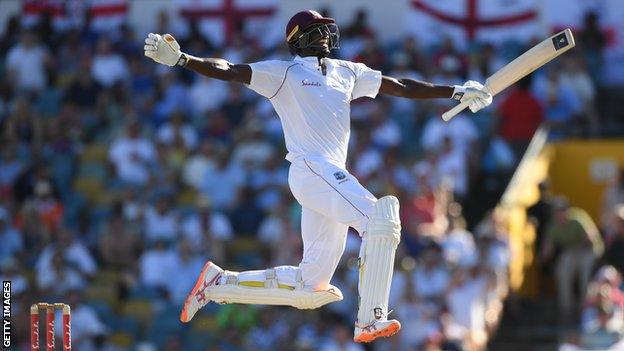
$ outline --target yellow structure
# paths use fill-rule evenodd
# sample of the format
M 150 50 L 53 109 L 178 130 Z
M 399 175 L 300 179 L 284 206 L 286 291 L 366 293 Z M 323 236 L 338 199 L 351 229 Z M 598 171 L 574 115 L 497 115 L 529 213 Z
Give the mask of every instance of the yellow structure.
M 537 187 L 540 182 L 548 177 L 551 179 L 553 193 L 567 196 L 573 205 L 587 210 L 595 221 L 599 222 L 604 189 L 613 179 L 619 168 L 624 167 L 624 140 L 574 140 L 549 144 L 545 144 L 545 131 L 539 130 L 515 174 L 498 207 L 503 213 L 508 225 L 510 246 L 512 251 L 512 261 L 510 265 L 510 288 L 524 296 L 535 296 L 538 292 L 537 263 L 534 256 L 535 229 L 527 222 L 526 209 L 537 201 L 539 195 Z

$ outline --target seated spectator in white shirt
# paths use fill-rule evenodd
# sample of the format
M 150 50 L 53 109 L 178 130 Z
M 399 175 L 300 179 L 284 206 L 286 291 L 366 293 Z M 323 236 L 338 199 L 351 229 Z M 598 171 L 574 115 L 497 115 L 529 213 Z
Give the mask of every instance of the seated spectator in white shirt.
M 226 100 L 228 95 L 228 91 L 226 83 L 216 79 L 212 79 L 199 75 L 197 75 L 192 85 L 191 85 L 189 94 L 194 115 L 198 116 L 214 110 L 220 107 Z
M 139 260 L 140 282 L 145 288 L 159 288 L 166 291 L 169 286 L 169 282 L 173 274 L 177 274 L 172 269 L 176 260 L 176 252 L 168 248 L 167 247 L 165 242 L 161 240 L 154 242 L 153 247 L 144 251 Z
M 178 243 L 178 248 L 176 253 L 173 257 L 171 272 L 175 272 L 168 279 L 169 284 L 168 289 L 171 297 L 171 301 L 181 305 L 184 301 L 189 291 L 191 291 L 195 283 L 197 272 L 200 272 L 205 263 L 205 259 L 199 255 L 195 249 L 196 244 L 182 238 Z
M 262 126 L 256 121 L 251 121 L 244 127 L 241 138 L 237 143 L 232 155 L 232 160 L 237 163 L 249 168 L 257 168 L 264 164 L 275 154 L 275 150 L 262 133 Z
M 215 167 L 217 154 L 217 147 L 212 141 L 204 141 L 198 149 L 187 158 L 182 170 L 182 177 L 186 185 L 190 186 L 197 190 L 201 189 L 204 180 L 207 172 Z
M 49 54 L 46 47 L 40 43 L 36 34 L 31 30 L 24 30 L 21 35 L 20 42 L 11 48 L 6 55 L 6 68 L 9 79 L 19 91 L 41 91 L 46 87 L 47 83 L 46 67 L 51 63 L 52 59 Z
M 422 132 L 421 143 L 422 147 L 426 150 L 440 150 L 444 145 L 444 139 L 448 136 L 452 141 L 453 150 L 466 154 L 472 150 L 473 143 L 477 141 L 479 134 L 477 129 L 473 122 L 468 118 L 455 118 L 448 122 L 445 122 L 437 116 L 431 116 L 425 125 Z
M 209 256 L 212 260 L 219 261 L 225 259 L 225 242 L 229 240 L 233 237 L 233 231 L 232 226 L 228 217 L 222 213 L 213 209 L 210 199 L 205 196 L 199 196 L 197 200 L 197 210 L 187 216 L 182 220 L 181 225 L 182 234 L 185 240 L 189 241 L 193 246 L 197 248 L 196 252 Z
M 454 149 L 452 139 L 449 137 L 444 137 L 443 146 L 437 154 L 437 172 L 442 178 L 442 182 L 448 182 L 456 197 L 460 200 L 466 196 L 468 191 L 468 166 L 466 156 L 465 154 Z
M 73 289 L 82 289 L 86 288 L 87 284 L 86 278 L 73 262 L 66 258 L 66 252 L 63 248 L 50 247 L 43 252 L 36 265 L 36 276 L 38 288 L 45 294 L 49 294 L 59 296 Z
M 413 273 L 414 292 L 419 299 L 430 299 L 436 301 L 440 301 L 448 286 L 451 277 L 442 257 L 442 248 L 437 244 L 432 242 L 428 246 L 422 253 L 420 263 L 416 267 Z
M 148 243 L 152 243 L 158 240 L 164 240 L 172 243 L 179 235 L 180 227 L 179 218 L 177 212 L 172 206 L 172 200 L 169 196 L 161 195 L 156 202 L 155 206 L 150 206 L 145 210 L 144 219 L 144 227 L 146 239 Z
M 184 147 L 188 150 L 192 150 L 197 147 L 198 139 L 195 129 L 189 124 L 184 122 L 184 115 L 179 112 L 175 112 L 167 123 L 161 125 L 157 132 L 156 138 L 159 142 L 169 146 L 178 144 L 176 140 L 182 140 Z
M 402 345 L 402 349 L 410 349 L 422 344 L 428 338 L 441 332 L 441 327 L 437 319 L 440 313 L 440 309 L 439 305 L 433 302 L 420 299 L 415 292 L 412 284 L 407 284 L 404 294 L 398 301 L 396 305 L 396 312 L 401 321 L 403 330 L 409 330 L 409 333 L 401 333 L 400 336 Z
M 399 145 L 402 139 L 401 131 L 398 125 L 395 121 L 388 117 L 387 113 L 382 108 L 380 104 L 376 104 L 370 115 L 370 121 L 372 129 L 372 140 L 375 146 L 385 149 L 395 147 Z
M 60 276 L 65 271 L 71 275 L 75 273 L 77 280 L 70 283 L 76 283 L 84 284 L 86 279 L 92 276 L 96 273 L 98 268 L 94 258 L 88 249 L 81 241 L 77 240 L 73 234 L 62 227 L 57 233 L 58 237 L 56 241 L 44 248 L 37 261 L 36 266 L 38 281 L 44 283 L 43 285 L 54 283 L 54 278 L 47 276 L 47 272 L 55 270 Z M 71 280 L 75 278 L 74 277 L 67 278 Z M 71 288 L 76 286 L 71 284 Z
M 445 260 L 451 264 L 456 265 L 474 264 L 478 258 L 478 254 L 473 235 L 465 229 L 466 225 L 465 220 L 461 215 L 449 215 L 448 220 L 449 226 L 447 230 L 447 233 L 442 243 Z
M 210 198 L 215 209 L 220 210 L 230 210 L 236 201 L 238 193 L 246 179 L 246 173 L 244 168 L 238 163 L 231 161 L 226 153 L 222 152 L 218 157 L 216 167 L 207 171 L 201 188 L 201 192 Z
M 96 53 L 93 58 L 91 66 L 91 73 L 95 81 L 104 87 L 110 87 L 116 83 L 125 80 L 128 76 L 128 65 L 124 57 L 118 53 L 114 52 L 111 41 L 106 38 L 101 38 L 97 44 Z
M 9 212 L 6 208 L 0 206 L 0 263 L 4 260 L 17 255 L 23 250 L 23 242 L 21 234 L 17 229 L 13 227 Z
M 486 323 L 485 318 L 487 295 L 492 283 L 482 267 L 474 266 L 459 266 L 456 270 L 448 291 L 446 298 L 446 302 L 454 321 L 461 326 L 465 327 L 470 334 L 466 335 L 472 343 L 481 344 L 485 341 L 486 335 Z
M 141 186 L 146 185 L 149 180 L 149 168 L 156 158 L 156 153 L 153 143 L 148 139 L 140 136 L 140 125 L 137 120 L 132 120 L 128 122 L 126 134 L 115 139 L 112 143 L 109 150 L 109 158 L 115 167 L 117 177 L 124 182 Z

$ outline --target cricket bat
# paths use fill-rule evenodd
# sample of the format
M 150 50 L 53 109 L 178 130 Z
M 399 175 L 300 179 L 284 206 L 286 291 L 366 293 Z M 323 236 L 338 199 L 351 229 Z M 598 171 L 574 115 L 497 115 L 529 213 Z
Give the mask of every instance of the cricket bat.
M 503 90 L 545 64 L 567 51 L 575 46 L 574 36 L 569 28 L 568 28 L 546 39 L 533 47 L 521 55 L 486 79 L 484 86 L 486 91 L 494 96 Z M 457 105 L 442 115 L 443 121 L 448 121 L 469 106 L 467 101 Z

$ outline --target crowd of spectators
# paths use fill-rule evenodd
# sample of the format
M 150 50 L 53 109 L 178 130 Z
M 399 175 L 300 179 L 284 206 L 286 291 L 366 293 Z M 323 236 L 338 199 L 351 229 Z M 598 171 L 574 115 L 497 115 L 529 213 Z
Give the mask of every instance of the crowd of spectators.
M 280 123 L 269 103 L 241 85 L 230 85 L 179 69 L 162 67 L 143 58 L 141 33 L 135 33 L 130 22 L 109 33 L 96 31 L 87 26 L 58 31 L 45 15 L 36 26 L 22 26 L 18 16 L 9 21 L 0 42 L 0 276 L 13 282 L 14 311 L 25 311 L 33 301 L 56 300 L 73 305 L 73 339 L 76 350 L 341 350 L 364 350 L 350 340 L 357 300 L 358 233 L 349 233 L 348 246 L 333 283 L 341 288 L 346 299 L 317 311 L 212 304 L 187 327 L 177 321 L 181 305 L 204 261 L 209 258 L 229 268 L 247 269 L 297 263 L 301 256 L 300 209 L 289 192 Z M 598 134 L 595 123 L 596 80 L 587 69 L 587 57 L 576 53 L 499 99 L 497 106 L 471 117 L 464 116 L 446 124 L 437 117 L 452 101 L 417 101 L 384 97 L 352 103 L 352 134 L 348 167 L 373 194 L 395 194 L 400 198 L 403 229 L 390 303 L 404 328 L 397 337 L 375 344 L 374 350 L 479 350 L 496 329 L 507 288 L 507 267 L 510 257 L 505 225 L 493 207 L 535 130 L 544 121 L 552 126 L 554 137 Z M 531 43 L 517 43 L 503 49 L 486 44 L 462 52 L 449 39 L 433 47 L 422 47 L 414 38 L 397 36 L 396 41 L 382 44 L 362 11 L 351 24 L 345 23 L 338 57 L 360 61 L 390 74 L 456 85 L 469 78 L 481 80 Z M 290 58 L 285 45 L 264 49 L 240 31 L 229 45 L 219 48 L 192 26 L 186 36 L 177 36 L 184 49 L 197 56 L 221 57 L 237 62 Z M 585 318 L 590 329 L 603 320 L 602 285 L 597 285 Z M 610 235 L 607 253 L 621 273 L 623 224 Z M 15 313 L 16 331 L 25 348 L 29 330 L 25 313 Z M 160 13 L 156 32 L 172 32 L 166 13 Z M 517 105 L 530 106 L 530 116 L 518 113 Z M 602 275 L 612 279 L 613 269 Z

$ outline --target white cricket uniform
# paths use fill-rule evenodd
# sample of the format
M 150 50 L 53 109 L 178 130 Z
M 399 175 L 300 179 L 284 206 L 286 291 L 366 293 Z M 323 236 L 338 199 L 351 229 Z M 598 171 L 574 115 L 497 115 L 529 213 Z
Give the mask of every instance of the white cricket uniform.
M 381 72 L 369 68 L 364 64 L 325 58 L 326 75 L 324 75 L 316 57 L 297 57 L 292 61 L 265 61 L 250 64 L 252 72 L 249 88 L 270 100 L 280 118 L 283 127 L 288 154 L 285 158 L 291 162 L 289 174 L 289 186 L 294 196 L 302 206 L 302 234 L 304 249 L 302 261 L 299 266 L 305 287 L 309 289 L 326 289 L 344 251 L 348 226 L 354 227 L 362 236 L 377 199 L 367 190 L 345 168 L 350 130 L 350 100 L 365 96 L 373 98 L 377 95 L 381 84 Z

